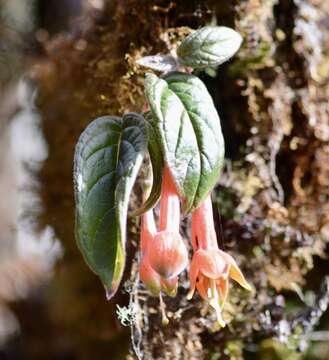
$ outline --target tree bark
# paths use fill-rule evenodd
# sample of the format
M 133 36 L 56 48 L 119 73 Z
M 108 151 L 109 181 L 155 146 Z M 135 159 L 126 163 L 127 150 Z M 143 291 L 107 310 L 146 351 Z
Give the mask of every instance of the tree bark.
M 134 61 L 141 56 L 172 51 L 187 32 L 186 27 L 197 28 L 213 21 L 236 29 L 244 39 L 242 48 L 235 58 L 219 68 L 215 75 L 199 74 L 212 95 L 220 116 L 226 144 L 226 166 L 215 190 L 214 202 L 220 215 L 215 213 L 220 246 L 235 256 L 255 290 L 250 295 L 232 288 L 224 316 L 230 324 L 224 329 L 214 332 L 214 315 L 197 296 L 190 302 L 186 301 L 187 279 L 183 279 L 177 298 L 165 300 L 171 321 L 167 328 L 162 328 L 156 299 L 145 297 L 144 290 L 127 267 L 126 275 L 128 294 L 119 294 L 115 299 L 120 305 L 135 304 L 140 312 L 131 327 L 134 349 L 131 356 L 146 359 L 202 359 L 206 356 L 241 359 L 253 356 L 255 348 L 259 358 L 268 352 L 268 340 L 275 338 L 297 350 L 302 346 L 326 308 L 321 309 L 316 320 L 310 320 L 309 311 L 322 299 L 329 299 L 328 286 L 319 290 L 327 272 L 320 257 L 325 256 L 329 233 L 329 30 L 329 2 L 299 0 L 172 1 L 106 1 L 103 9 L 88 9 L 80 20 L 74 23 L 71 33 L 57 36 L 44 44 L 47 57 L 30 68 L 31 75 L 38 79 L 40 90 L 38 101 L 50 154 L 40 175 L 44 188 L 42 193 L 46 211 L 40 222 L 53 224 L 67 251 L 66 260 L 61 280 L 70 285 L 62 306 L 81 306 L 79 317 L 69 316 L 66 325 L 61 315 L 51 321 L 62 330 L 75 329 L 85 341 L 105 343 L 118 336 L 128 336 L 115 319 L 115 305 L 105 303 L 101 287 L 83 263 L 74 243 L 72 169 L 74 147 L 80 133 L 91 120 L 105 114 L 121 115 L 129 111 L 141 111 L 143 103 L 143 70 Z M 130 255 L 135 271 L 136 221 L 130 222 Z M 318 294 L 318 301 L 309 307 L 295 296 L 308 290 Z M 81 345 L 85 358 L 94 353 L 94 347 Z M 298 309 L 291 314 L 286 309 L 292 303 Z M 290 340 L 298 333 L 297 341 Z M 272 344 L 273 352 L 279 350 Z

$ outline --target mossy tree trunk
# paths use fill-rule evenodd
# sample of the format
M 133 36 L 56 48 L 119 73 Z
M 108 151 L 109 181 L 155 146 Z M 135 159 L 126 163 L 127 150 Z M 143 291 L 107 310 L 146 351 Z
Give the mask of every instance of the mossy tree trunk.
M 44 185 L 43 198 L 46 207 L 43 222 L 52 222 L 67 251 L 61 279 L 66 285 L 66 294 L 59 295 L 58 307 L 78 306 L 78 316 L 52 319 L 52 323 L 67 332 L 76 329 L 76 342 L 92 337 L 94 347 L 99 342 L 105 353 L 109 349 L 104 344 L 120 334 L 127 335 L 115 319 L 115 305 L 105 303 L 101 287 L 83 263 L 74 243 L 72 176 L 71 172 L 74 146 L 81 131 L 95 117 L 106 114 L 120 115 L 128 111 L 140 111 L 143 103 L 143 69 L 136 66 L 134 60 L 141 56 L 171 51 L 186 32 L 186 27 L 196 28 L 213 21 L 236 29 L 244 37 L 243 47 L 234 60 L 220 67 L 215 75 L 200 74 L 212 95 L 221 118 L 226 145 L 226 166 L 216 188 L 214 199 L 221 217 L 217 216 L 220 245 L 235 256 L 256 290 L 250 296 L 233 289 L 224 317 L 232 320 L 228 327 L 218 332 L 212 332 L 214 321 L 211 313 L 197 296 L 191 303 L 186 302 L 187 283 L 184 278 L 177 299 L 167 301 L 168 312 L 176 312 L 166 330 L 161 328 L 154 298 L 147 301 L 140 286 L 130 289 L 148 321 L 137 322 L 131 327 L 136 340 L 142 334 L 139 350 L 144 359 L 202 359 L 207 354 L 217 354 L 219 358 L 241 358 L 276 349 L 268 345 L 268 339 L 275 337 L 298 348 L 304 344 L 301 337 L 291 342 L 292 335 L 297 332 L 307 335 L 325 310 L 313 312 L 329 295 L 325 276 L 327 271 L 319 258 L 325 255 L 329 234 L 329 20 L 329 3 L 322 1 L 287 0 L 201 1 L 167 1 L 107 0 L 103 9 L 87 9 L 81 21 L 75 23 L 71 34 L 57 36 L 44 44 L 47 57 L 33 66 L 30 73 L 39 80 L 40 92 L 38 103 L 43 119 L 44 132 L 50 148 L 49 157 L 40 175 Z M 132 259 L 136 248 L 138 224 L 130 221 L 130 255 Z M 313 291 L 316 299 L 307 305 L 297 298 L 296 293 L 301 296 L 307 290 Z M 127 304 L 128 294 L 119 294 L 116 299 L 121 305 Z M 94 353 L 92 346 L 82 345 L 86 355 Z M 290 313 L 286 310 L 292 303 L 296 310 Z M 130 278 L 130 266 L 125 277 Z M 64 283 L 57 285 L 60 292 Z

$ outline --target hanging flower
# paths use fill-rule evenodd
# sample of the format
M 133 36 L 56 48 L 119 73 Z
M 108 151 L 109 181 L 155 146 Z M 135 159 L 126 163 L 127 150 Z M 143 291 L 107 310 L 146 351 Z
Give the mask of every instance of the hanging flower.
M 218 248 L 216 235 L 213 222 L 213 218 L 211 198 L 209 195 L 201 206 L 192 213 L 192 242 L 194 253 L 190 268 L 190 291 L 187 298 L 191 299 L 196 288 L 201 297 L 207 301 L 215 309 L 219 325 L 224 328 L 225 323 L 222 317 L 222 310 L 228 294 L 229 284 L 229 277 L 236 281 L 247 290 L 251 290 L 250 286 L 247 282 L 235 261 L 230 255 Z
M 188 255 L 187 250 L 182 238 L 179 233 L 180 209 L 180 205 L 179 198 L 167 167 L 164 170 L 160 208 L 159 233 L 156 228 L 152 209 L 148 211 L 142 216 L 141 241 L 141 247 L 142 255 L 140 267 L 140 275 L 141 279 L 147 286 L 153 294 L 158 295 L 162 290 L 172 297 L 176 294 L 178 281 L 178 275 L 186 268 L 188 261 Z

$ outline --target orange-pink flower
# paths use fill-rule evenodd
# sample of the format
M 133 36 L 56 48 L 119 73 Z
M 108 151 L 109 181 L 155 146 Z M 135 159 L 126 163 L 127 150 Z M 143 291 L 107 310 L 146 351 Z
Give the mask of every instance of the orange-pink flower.
M 190 291 L 187 298 L 192 298 L 196 288 L 201 297 L 207 301 L 215 309 L 219 325 L 224 327 L 225 323 L 222 317 L 222 310 L 228 294 L 229 286 L 229 277 L 236 281 L 247 290 L 251 290 L 250 286 L 247 282 L 235 261 L 230 255 L 218 248 L 216 235 L 213 222 L 212 203 L 209 195 L 202 205 L 192 213 L 192 242 L 194 253 L 190 268 Z
M 152 243 L 149 246 L 149 250 L 148 252 L 150 264 L 157 273 L 164 278 L 167 279 L 177 276 L 186 268 L 188 260 L 186 247 L 179 233 L 164 230 L 157 233 L 153 239 Z
M 178 195 L 167 166 L 165 167 L 163 177 L 160 207 L 159 232 L 157 232 L 152 209 L 148 211 L 142 216 L 141 241 L 141 245 L 142 255 L 140 267 L 140 277 L 153 294 L 158 295 L 161 290 L 172 296 L 176 295 L 178 280 L 178 275 L 186 268 L 188 261 L 188 257 L 187 250 L 182 238 L 179 233 L 180 209 L 180 204 Z

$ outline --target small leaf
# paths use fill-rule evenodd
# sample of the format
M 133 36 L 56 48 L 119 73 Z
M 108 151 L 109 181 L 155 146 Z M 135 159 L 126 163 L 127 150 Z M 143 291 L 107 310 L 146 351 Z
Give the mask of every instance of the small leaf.
M 147 74 L 145 82 L 145 93 L 151 109 L 155 126 L 161 145 L 165 161 L 169 167 L 179 193 L 182 199 L 184 212 L 189 212 L 198 207 L 215 185 L 218 180 L 224 157 L 224 143 L 219 118 L 211 97 L 201 80 L 190 74 L 175 72 L 160 78 L 152 74 Z
M 152 188 L 151 189 L 150 194 L 145 202 L 142 207 L 133 213 L 132 216 L 137 216 L 141 215 L 147 211 L 155 206 L 159 199 L 161 194 L 162 175 L 164 166 L 163 155 L 161 149 L 161 145 L 155 129 L 154 124 L 152 117 L 152 115 L 149 111 L 145 116 L 148 132 L 148 150 L 150 158 L 152 168 L 153 178 Z
M 178 65 L 176 60 L 173 56 L 169 55 L 164 55 L 158 54 L 160 55 L 149 56 L 143 57 L 137 60 L 137 64 L 141 65 L 141 66 L 149 68 L 156 71 L 163 72 L 167 72 L 172 71 L 176 69 Z
M 125 256 L 126 220 L 129 197 L 145 152 L 147 144 L 147 133 L 144 119 L 140 114 L 128 113 L 122 118 L 106 116 L 97 119 L 90 124 L 81 135 L 76 147 L 74 166 L 74 175 L 76 210 L 76 233 L 77 243 L 88 265 L 101 279 L 107 291 L 108 299 L 114 295 L 119 285 L 124 270 Z
M 238 50 L 240 47 L 242 42 L 242 38 L 239 33 L 228 27 L 216 26 L 206 26 L 192 33 L 185 38 L 177 50 L 178 60 L 181 65 L 188 66 L 195 68 L 201 68 L 214 67 L 219 65 L 230 59 Z

